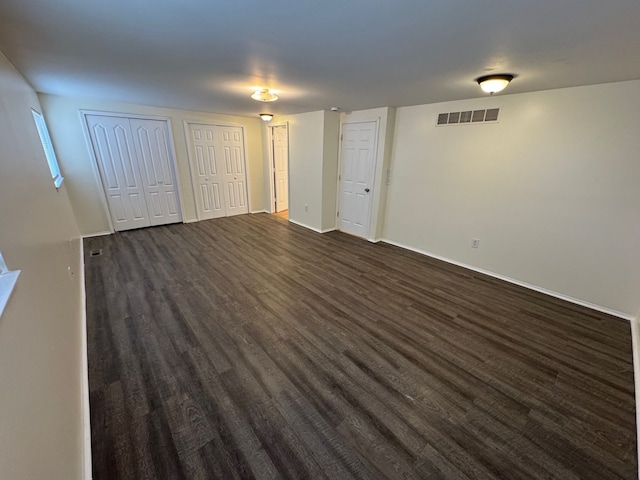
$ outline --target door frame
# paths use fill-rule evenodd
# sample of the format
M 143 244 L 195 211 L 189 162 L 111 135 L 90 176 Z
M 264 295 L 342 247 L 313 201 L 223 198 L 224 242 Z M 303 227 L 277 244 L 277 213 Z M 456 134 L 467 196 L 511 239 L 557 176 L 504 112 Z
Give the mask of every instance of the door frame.
M 115 230 L 108 205 L 106 194 L 98 166 L 98 160 L 95 153 L 89 130 L 89 125 L 87 119 L 88 115 L 115 117 L 132 119 L 155 120 L 166 122 L 168 129 L 168 147 L 172 156 L 172 167 L 175 178 L 178 197 L 179 207 L 181 218 L 181 222 L 185 224 L 185 219 L 184 204 L 181 185 L 182 183 L 178 167 L 176 151 L 174 143 L 172 123 L 170 117 L 120 112 L 111 112 L 95 110 L 80 109 L 79 113 L 87 147 L 93 160 L 91 163 L 95 181 L 99 188 L 100 193 L 98 196 L 104 212 L 107 218 L 109 227 L 109 232 L 104 232 L 114 234 Z
M 375 134 L 374 149 L 373 153 L 374 157 L 369 182 L 371 186 L 369 188 L 374 191 L 369 196 L 369 204 L 366 234 L 362 238 L 372 241 L 371 234 L 371 220 L 373 200 L 375 196 L 375 192 L 380 186 L 374 184 L 375 180 L 378 163 L 378 149 L 380 130 L 380 118 L 345 121 L 340 121 L 339 144 L 338 166 L 337 189 L 337 197 L 336 204 L 337 212 L 341 211 L 341 177 L 343 162 L 342 154 L 343 138 L 343 127 L 350 124 L 375 123 Z M 341 231 L 340 226 L 340 217 L 336 214 L 336 230 Z
M 290 171 L 290 138 L 289 121 L 272 124 L 267 125 L 267 140 L 268 148 L 269 170 L 269 184 L 270 200 L 268 213 L 276 213 L 275 204 L 276 206 L 275 187 L 274 183 L 275 177 L 275 169 L 273 151 L 273 128 L 284 126 L 286 127 L 287 142 L 287 167 L 288 177 L 287 182 L 288 198 L 290 198 L 290 183 L 289 179 Z
M 247 200 L 248 213 L 254 213 L 251 208 L 250 187 L 250 176 L 248 167 L 247 154 L 246 129 L 244 125 L 228 122 L 217 122 L 213 123 L 209 121 L 203 120 L 189 119 L 191 120 L 183 120 L 184 133 L 187 147 L 187 158 L 191 183 L 194 199 L 194 204 L 196 216 L 196 221 L 201 221 L 202 219 L 198 210 L 197 202 L 196 198 L 197 186 L 194 182 L 194 178 L 192 166 L 192 143 L 189 131 L 189 125 L 193 124 L 224 127 L 234 127 L 242 129 L 242 140 L 244 155 L 244 169 L 246 178 L 245 187 L 245 193 Z

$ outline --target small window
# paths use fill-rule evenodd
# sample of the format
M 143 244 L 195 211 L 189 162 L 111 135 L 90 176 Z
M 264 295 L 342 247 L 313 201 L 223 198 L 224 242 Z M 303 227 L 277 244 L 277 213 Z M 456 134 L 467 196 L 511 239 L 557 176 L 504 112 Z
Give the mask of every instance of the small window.
M 63 179 L 47 127 L 43 115 L 35 110 L 32 109 L 32 113 L 44 151 L 54 183 L 55 187 L 59 188 L 63 182 Z
M 18 270 L 13 271 L 9 270 L 4 260 L 1 251 L 0 253 L 0 317 L 1 317 L 12 293 L 15 287 L 18 278 L 21 272 Z

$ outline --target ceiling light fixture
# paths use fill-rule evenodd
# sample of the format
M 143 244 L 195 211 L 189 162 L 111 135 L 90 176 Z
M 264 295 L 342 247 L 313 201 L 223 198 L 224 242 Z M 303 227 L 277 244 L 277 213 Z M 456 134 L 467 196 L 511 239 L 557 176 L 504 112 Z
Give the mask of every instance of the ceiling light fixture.
M 271 102 L 277 100 L 278 96 L 274 93 L 270 92 L 268 88 L 264 88 L 255 91 L 251 96 L 251 98 L 257 101 L 266 102 Z
M 492 95 L 503 90 L 509 83 L 513 80 L 514 76 L 509 74 L 499 74 L 497 75 L 489 75 L 480 77 L 476 79 L 482 90 Z
M 260 116 L 260 117 L 263 121 L 268 122 L 272 120 L 273 119 L 273 115 L 268 113 L 262 113 L 258 115 Z

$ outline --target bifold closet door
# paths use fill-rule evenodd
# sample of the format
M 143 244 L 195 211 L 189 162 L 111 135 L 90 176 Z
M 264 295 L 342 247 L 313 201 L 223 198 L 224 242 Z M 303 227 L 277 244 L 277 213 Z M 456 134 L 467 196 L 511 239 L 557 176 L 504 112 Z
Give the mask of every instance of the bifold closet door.
M 218 126 L 217 131 L 218 149 L 222 152 L 224 184 L 225 190 L 226 212 L 227 216 L 243 214 L 248 213 L 247 190 L 246 179 L 244 146 L 242 129 L 239 127 Z
M 101 179 L 114 229 L 120 231 L 149 226 L 180 222 L 182 220 L 179 206 L 178 191 L 169 139 L 169 131 L 167 122 L 160 120 L 147 120 L 123 117 L 96 115 L 86 115 L 89 133 L 100 173 Z
M 159 120 L 139 119 L 131 118 L 130 122 L 137 154 L 150 224 L 157 225 L 181 222 L 181 216 L 179 208 L 178 191 L 169 141 L 169 131 L 167 122 Z
M 129 120 L 117 117 L 87 115 L 87 121 L 92 144 L 97 161 L 113 225 L 116 231 L 145 227 L 150 225 L 146 202 L 135 147 L 133 142 Z
M 189 156 L 191 165 L 192 181 L 195 193 L 197 214 L 200 220 L 222 217 L 248 213 L 247 191 L 243 134 L 242 128 L 190 123 L 188 129 L 190 144 Z

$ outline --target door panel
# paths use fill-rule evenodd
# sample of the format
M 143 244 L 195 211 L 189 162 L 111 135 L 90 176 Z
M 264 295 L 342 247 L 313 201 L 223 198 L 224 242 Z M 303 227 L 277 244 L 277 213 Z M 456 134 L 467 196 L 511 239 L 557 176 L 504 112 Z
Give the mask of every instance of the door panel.
M 188 129 L 190 140 L 189 160 L 191 164 L 192 180 L 196 194 L 196 207 L 199 220 L 248 213 L 244 149 L 242 128 L 199 124 L 188 124 Z
M 87 124 L 114 228 L 116 231 L 177 222 L 181 221 L 177 183 L 173 165 L 173 158 L 169 142 L 167 122 L 158 120 L 145 120 L 103 115 L 86 115 Z
M 272 129 L 273 146 L 274 174 L 274 181 L 276 201 L 275 208 L 276 212 L 280 212 L 288 209 L 288 143 L 287 126 L 277 126 Z
M 150 226 L 146 204 L 141 200 L 144 196 L 143 184 L 139 170 L 135 148 L 131 136 L 129 120 L 124 118 L 94 115 L 87 115 L 88 128 L 114 227 L 116 231 L 120 231 Z
M 223 182 L 223 176 L 218 174 L 218 170 L 215 145 L 215 126 L 194 124 L 189 124 L 189 131 L 191 142 L 190 160 L 192 165 L 192 180 L 196 194 L 196 207 L 199 219 L 201 220 L 226 216 L 226 208 L 220 195 Z
M 371 200 L 371 188 L 373 181 L 377 135 L 377 122 L 360 122 L 362 123 L 343 124 L 341 155 L 340 194 L 340 217 L 339 226 L 340 230 L 362 237 L 367 237 L 369 228 L 369 219 Z
M 131 127 L 134 133 L 134 140 L 142 174 L 144 191 L 150 216 L 149 220 L 151 225 L 167 224 L 182 221 L 178 205 L 177 187 L 173 170 L 173 160 L 170 149 L 168 135 L 168 126 L 165 121 L 141 119 L 130 119 Z
M 218 132 L 216 150 L 221 152 L 223 156 L 224 172 L 224 181 L 227 186 L 225 191 L 226 215 L 229 216 L 248 213 L 248 204 L 246 196 L 246 184 L 244 148 L 242 136 L 242 129 L 239 127 L 217 126 Z

